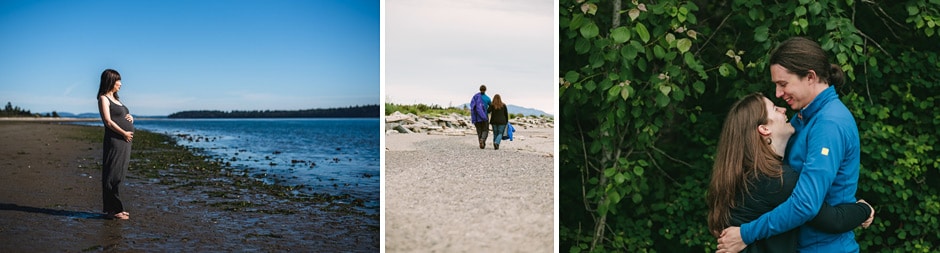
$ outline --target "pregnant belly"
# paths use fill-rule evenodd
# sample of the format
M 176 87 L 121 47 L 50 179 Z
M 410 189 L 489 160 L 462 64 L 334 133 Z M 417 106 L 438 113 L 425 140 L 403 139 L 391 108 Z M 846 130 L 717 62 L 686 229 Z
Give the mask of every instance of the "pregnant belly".
M 126 131 L 134 131 L 134 127 L 133 123 L 122 118 L 115 121 L 116 124 L 121 127 L 121 129 L 125 130 Z

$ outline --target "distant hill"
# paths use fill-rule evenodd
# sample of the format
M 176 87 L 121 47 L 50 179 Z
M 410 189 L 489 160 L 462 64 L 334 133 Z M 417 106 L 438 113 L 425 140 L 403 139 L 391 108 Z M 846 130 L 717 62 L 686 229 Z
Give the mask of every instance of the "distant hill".
M 167 116 L 169 118 L 372 118 L 380 116 L 380 109 L 379 105 L 367 105 L 365 106 L 360 106 L 340 108 L 294 110 L 234 111 L 205 110 L 176 112 Z
M 543 115 L 551 117 L 553 115 L 537 109 L 518 106 L 510 104 L 507 107 L 509 114 L 522 114 L 526 116 L 541 116 Z M 469 102 L 460 106 L 459 108 L 469 108 Z

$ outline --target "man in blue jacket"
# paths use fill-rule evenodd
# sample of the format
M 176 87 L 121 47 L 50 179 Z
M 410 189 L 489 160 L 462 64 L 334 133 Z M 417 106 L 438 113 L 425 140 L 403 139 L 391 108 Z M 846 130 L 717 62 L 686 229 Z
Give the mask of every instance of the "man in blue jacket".
M 776 86 L 776 97 L 783 99 L 797 114 L 790 120 L 796 132 L 791 138 L 786 151 L 785 162 L 800 174 L 797 184 L 788 200 L 756 220 L 738 227 L 731 227 L 724 230 L 719 241 L 718 252 L 737 252 L 752 242 L 799 227 L 800 231 L 799 248 L 800 252 L 858 252 L 859 248 L 852 231 L 838 234 L 825 233 L 803 224 L 815 217 L 824 202 L 834 205 L 856 202 L 855 194 L 857 189 L 860 161 L 860 142 L 856 121 L 845 105 L 841 102 L 833 86 L 843 84 L 844 75 L 840 67 L 829 63 L 825 53 L 815 41 L 798 37 L 786 40 L 775 49 L 770 58 L 771 77 Z

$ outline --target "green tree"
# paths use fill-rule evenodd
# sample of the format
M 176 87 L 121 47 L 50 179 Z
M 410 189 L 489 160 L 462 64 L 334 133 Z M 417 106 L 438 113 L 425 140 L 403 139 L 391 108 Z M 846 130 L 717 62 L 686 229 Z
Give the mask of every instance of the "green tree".
M 940 0 L 887 2 L 840 0 L 762 2 L 737 0 L 713 1 L 629 1 L 559 0 L 560 107 L 559 128 L 561 251 L 685 252 L 715 249 L 715 239 L 706 231 L 706 205 L 704 200 L 719 130 L 728 106 L 746 93 L 760 91 L 773 98 L 773 86 L 769 79 L 767 56 L 776 43 L 796 35 L 816 40 L 846 72 L 848 85 L 836 87 L 843 101 L 857 118 L 862 141 L 862 169 L 857 196 L 875 204 L 878 216 L 872 228 L 855 231 L 863 251 L 935 252 L 940 246 L 940 165 L 936 136 L 940 125 L 940 113 L 934 112 L 939 94 L 934 91 L 940 79 L 940 44 L 936 34 L 940 17 Z

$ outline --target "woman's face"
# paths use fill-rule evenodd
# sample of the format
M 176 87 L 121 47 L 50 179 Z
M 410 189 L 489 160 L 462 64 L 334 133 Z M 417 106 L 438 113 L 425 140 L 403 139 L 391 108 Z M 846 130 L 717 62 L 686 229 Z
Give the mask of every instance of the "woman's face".
M 763 98 L 768 115 L 768 121 L 767 126 L 771 131 L 771 135 L 776 138 L 788 139 L 795 131 L 791 124 L 788 123 L 788 119 L 786 115 L 786 109 L 782 107 L 775 106 L 771 100 L 765 97 Z
M 121 80 L 117 80 L 116 82 L 115 80 L 115 83 L 113 87 L 114 92 L 118 92 L 120 89 L 122 85 Z

